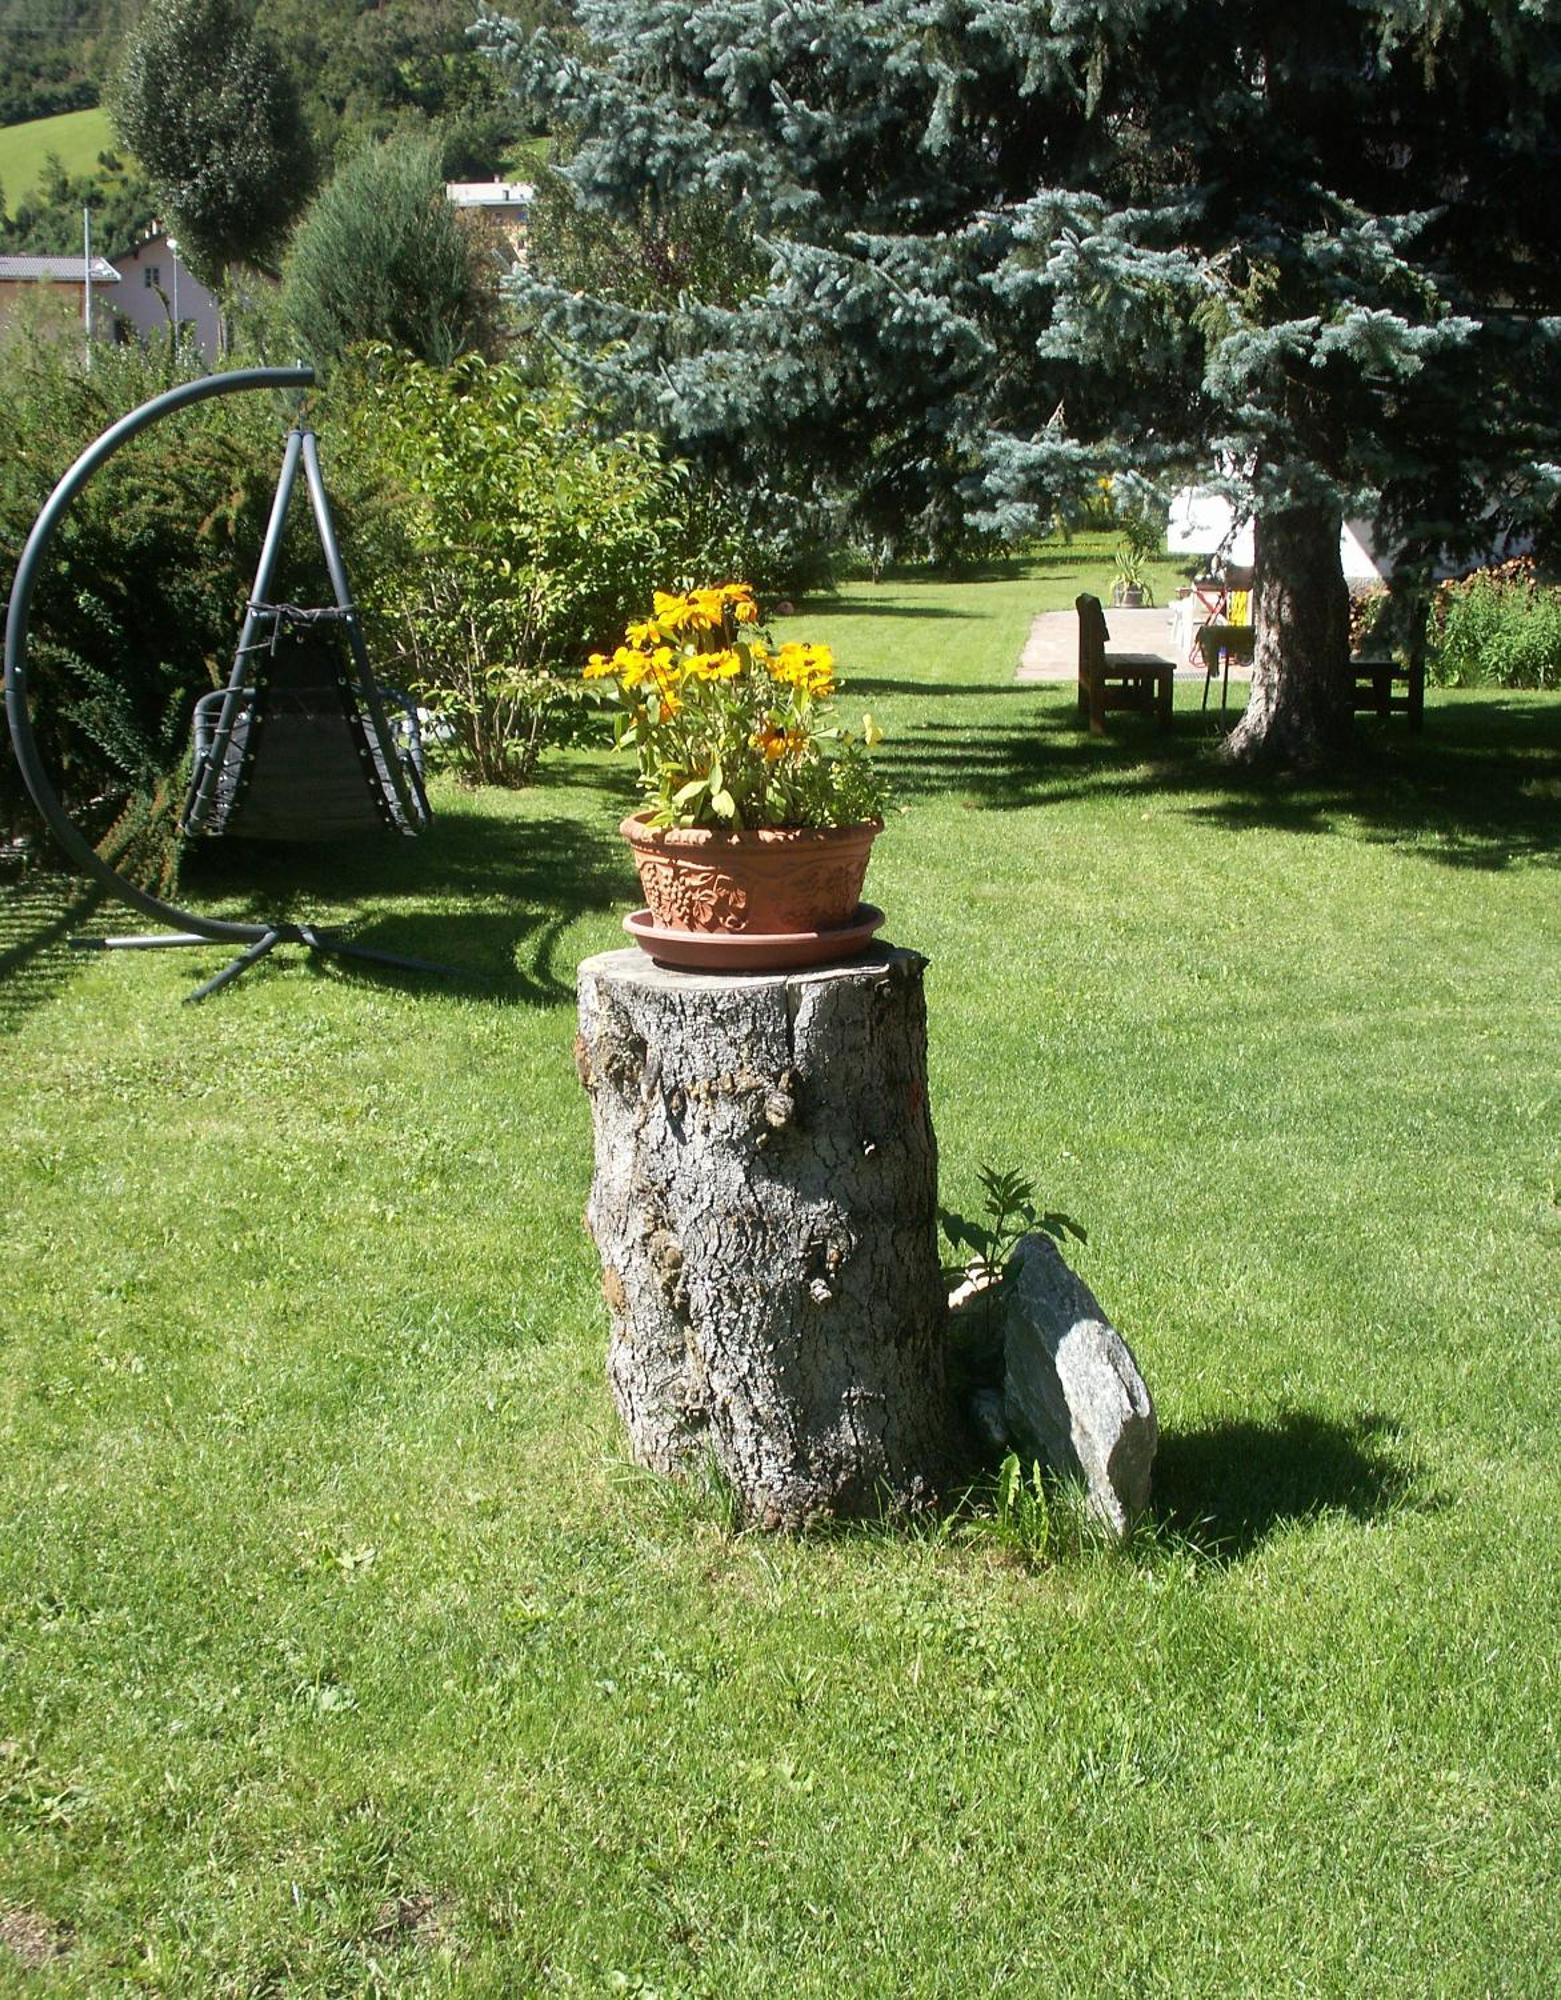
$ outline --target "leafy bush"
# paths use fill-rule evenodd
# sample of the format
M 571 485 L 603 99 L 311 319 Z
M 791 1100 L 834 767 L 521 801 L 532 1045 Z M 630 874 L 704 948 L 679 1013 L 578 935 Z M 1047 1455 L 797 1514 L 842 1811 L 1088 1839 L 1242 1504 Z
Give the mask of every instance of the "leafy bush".
M 1539 582 L 1532 561 L 1526 558 L 1476 572 L 1464 579 L 1442 585 L 1436 593 L 1431 622 L 1433 649 L 1431 677 L 1442 685 L 1495 686 L 1516 689 L 1547 689 L 1561 687 L 1561 589 Z
M 95 819 L 112 818 L 132 792 L 156 785 L 182 758 L 193 700 L 228 663 L 278 467 L 276 428 L 249 399 L 215 399 L 145 433 L 108 462 L 78 498 L 61 526 L 33 599 L 29 675 L 34 732 L 53 779 L 71 806 Z M 0 541 L 18 552 L 48 492 L 84 447 L 128 410 L 173 384 L 165 351 L 97 349 L 88 372 L 76 341 L 28 340 L 18 332 L 0 351 Z M 14 827 L 30 814 L 13 761 L 0 759 L 0 819 Z
M 1357 584 L 1351 586 L 1349 594 L 1349 641 L 1351 653 L 1361 652 L 1370 642 L 1382 643 L 1391 607 L 1391 594 L 1382 584 Z
M 446 371 L 376 350 L 333 386 L 332 399 L 364 471 L 387 487 L 397 509 L 375 536 L 360 535 L 349 552 L 357 595 L 418 695 L 448 725 L 467 775 L 481 784 L 524 785 L 532 775 L 551 712 L 574 692 L 579 667 L 592 649 L 604 645 L 656 582 L 687 567 L 680 475 L 645 437 L 599 438 L 578 395 L 564 387 L 534 385 L 520 368 L 468 356 Z

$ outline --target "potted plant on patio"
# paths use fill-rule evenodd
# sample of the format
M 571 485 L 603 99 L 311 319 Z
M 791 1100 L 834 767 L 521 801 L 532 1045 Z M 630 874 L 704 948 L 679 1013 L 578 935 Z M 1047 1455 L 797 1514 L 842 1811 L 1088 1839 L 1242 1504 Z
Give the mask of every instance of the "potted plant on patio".
M 1119 545 L 1116 554 L 1116 579 L 1113 587 L 1112 600 L 1114 605 L 1123 608 L 1139 608 L 1144 605 L 1146 589 L 1141 561 L 1126 542 Z
M 1142 515 L 1129 515 L 1122 519 L 1120 538 L 1115 555 L 1116 579 L 1112 594 L 1113 604 L 1122 608 L 1139 608 L 1154 601 L 1146 576 L 1146 565 L 1159 552 L 1160 536 L 1159 528 Z
M 829 698 L 838 690 L 829 648 L 795 640 L 775 647 L 759 625 L 757 602 L 747 583 L 731 583 L 681 594 L 656 593 L 651 616 L 632 622 L 612 655 L 594 654 L 583 671 L 586 679 L 611 683 L 618 710 L 616 742 L 637 752 L 644 805 L 620 827 L 632 850 L 647 908 L 626 922 L 632 936 L 655 955 L 672 963 L 757 969 L 818 962 L 862 948 L 882 916 L 860 901 L 870 847 L 881 827 L 885 790 L 866 753 L 880 734 L 868 715 L 857 733 L 838 723 Z

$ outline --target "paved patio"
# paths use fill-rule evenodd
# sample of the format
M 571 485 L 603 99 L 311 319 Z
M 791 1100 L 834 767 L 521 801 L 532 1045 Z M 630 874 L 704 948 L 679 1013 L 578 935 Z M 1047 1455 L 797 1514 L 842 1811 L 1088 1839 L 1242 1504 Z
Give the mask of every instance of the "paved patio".
M 1078 655 L 1078 616 L 1072 609 L 1038 614 L 1033 621 L 1015 674 L 1018 681 L 1071 681 L 1076 678 Z M 1154 654 L 1176 666 L 1175 680 L 1201 684 L 1206 677 L 1201 665 L 1190 667 L 1176 658 L 1169 609 L 1163 607 L 1135 609 L 1106 608 L 1110 651 Z M 1250 671 L 1246 665 L 1232 663 L 1231 681 L 1248 680 Z

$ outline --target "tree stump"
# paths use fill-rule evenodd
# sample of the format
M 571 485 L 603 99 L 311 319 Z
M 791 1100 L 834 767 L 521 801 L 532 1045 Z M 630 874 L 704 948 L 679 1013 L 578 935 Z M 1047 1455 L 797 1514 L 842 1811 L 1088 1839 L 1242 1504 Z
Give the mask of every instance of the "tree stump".
M 791 1530 L 823 1517 L 912 1509 L 933 1502 L 954 1460 L 958 1427 L 944 1365 L 946 1304 L 936 1244 L 936 1147 L 927 1099 L 923 958 L 887 948 L 847 965 L 771 975 L 716 975 L 666 970 L 632 948 L 590 958 L 579 966 L 579 1071 L 592 1100 L 596 1169 L 586 1218 L 600 1253 L 611 1320 L 608 1377 L 639 1461 L 669 1475 L 712 1462 L 733 1488 L 750 1522 Z

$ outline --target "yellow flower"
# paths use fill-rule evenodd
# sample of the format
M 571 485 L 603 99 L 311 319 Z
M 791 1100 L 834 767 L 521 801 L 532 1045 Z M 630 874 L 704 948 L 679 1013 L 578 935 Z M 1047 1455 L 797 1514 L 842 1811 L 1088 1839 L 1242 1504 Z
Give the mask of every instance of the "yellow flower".
M 767 762 L 774 763 L 789 755 L 798 756 L 806 750 L 808 742 L 807 732 L 799 729 L 782 730 L 768 724 L 751 739 L 754 747 L 762 752 Z
M 798 694 L 811 699 L 826 696 L 833 691 L 833 655 L 827 646 L 794 641 L 784 644 L 766 664 L 773 678 L 794 688 Z
M 721 681 L 733 679 L 742 672 L 742 658 L 735 649 L 726 648 L 718 651 L 692 654 L 685 662 L 685 670 L 690 677 L 706 681 Z
M 653 669 L 650 657 L 642 650 L 627 646 L 619 646 L 613 654 L 609 670 L 615 674 L 624 690 L 631 690 L 639 685 Z
M 758 608 L 751 586 L 746 583 L 735 582 L 721 585 L 717 594 L 723 606 L 730 608 L 737 623 L 756 623 L 758 619 Z
M 697 607 L 689 595 L 674 595 L 658 591 L 653 593 L 654 620 L 662 629 L 664 635 L 671 635 L 682 631 L 699 620 Z
M 582 678 L 591 679 L 612 676 L 616 671 L 613 661 L 603 654 L 593 652 L 582 671 Z

